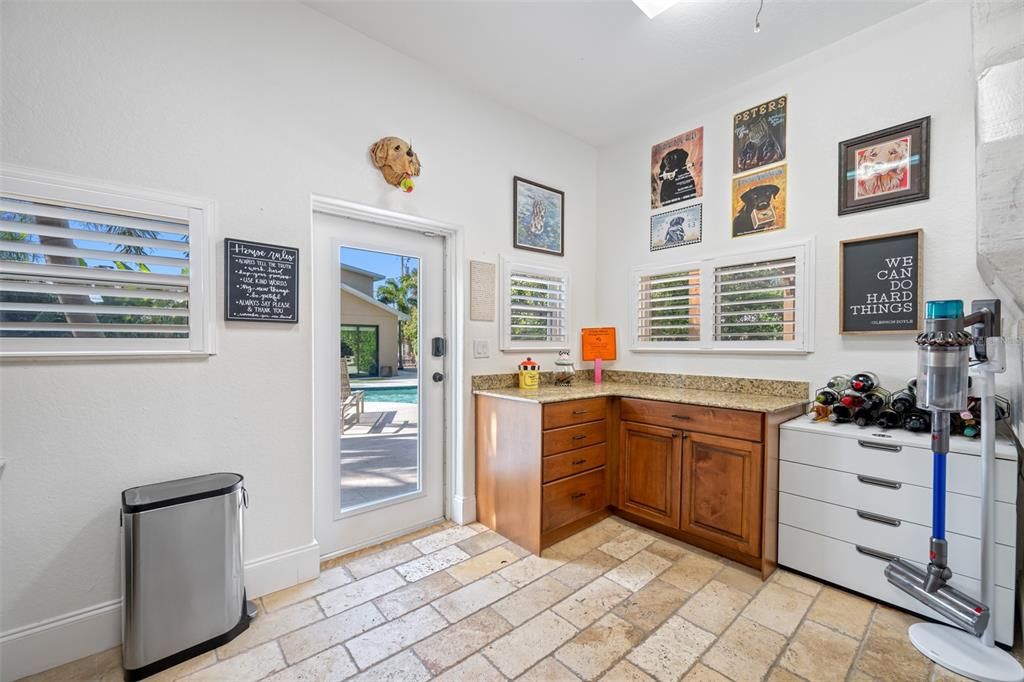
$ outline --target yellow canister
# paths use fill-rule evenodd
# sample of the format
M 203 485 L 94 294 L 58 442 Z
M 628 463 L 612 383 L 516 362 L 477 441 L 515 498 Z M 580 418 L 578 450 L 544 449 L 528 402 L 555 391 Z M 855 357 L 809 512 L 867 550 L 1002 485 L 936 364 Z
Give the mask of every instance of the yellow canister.
M 521 362 L 518 367 L 519 379 L 519 389 L 536 389 L 539 385 L 540 365 L 529 357 L 525 361 Z

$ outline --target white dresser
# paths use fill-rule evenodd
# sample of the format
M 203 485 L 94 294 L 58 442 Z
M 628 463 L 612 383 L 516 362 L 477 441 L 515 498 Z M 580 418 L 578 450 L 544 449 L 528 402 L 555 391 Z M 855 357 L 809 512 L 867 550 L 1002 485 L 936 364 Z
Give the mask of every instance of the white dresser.
M 882 571 L 893 556 L 899 556 L 924 566 L 927 562 L 928 542 L 931 534 L 932 460 L 929 435 L 897 430 L 884 431 L 847 424 L 814 423 L 804 416 L 781 425 L 779 491 L 779 564 L 931 618 L 938 618 L 934 612 L 889 584 Z M 980 442 L 953 436 L 947 463 L 947 536 L 950 566 L 954 573 L 952 586 L 980 598 Z M 1012 645 L 1015 601 L 1017 517 L 1017 456 L 1012 444 L 997 438 L 996 491 L 996 603 L 992 605 L 997 641 Z

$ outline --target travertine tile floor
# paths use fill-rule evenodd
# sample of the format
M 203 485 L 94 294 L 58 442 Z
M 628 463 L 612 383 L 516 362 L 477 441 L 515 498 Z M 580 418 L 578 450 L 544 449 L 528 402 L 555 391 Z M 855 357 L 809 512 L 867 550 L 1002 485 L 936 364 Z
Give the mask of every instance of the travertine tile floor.
M 150 679 L 187 681 L 302 680 L 417 681 L 431 679 L 465 682 L 595 680 L 612 682 L 849 680 L 942 681 L 964 679 L 936 667 L 912 647 L 905 633 L 912 616 L 781 570 L 764 584 L 751 570 L 615 518 L 609 518 L 534 557 L 478 523 L 463 528 L 448 523 L 326 563 L 320 578 L 259 599 L 260 615 L 243 635 L 226 645 Z M 35 681 L 121 680 L 118 648 L 29 678 Z

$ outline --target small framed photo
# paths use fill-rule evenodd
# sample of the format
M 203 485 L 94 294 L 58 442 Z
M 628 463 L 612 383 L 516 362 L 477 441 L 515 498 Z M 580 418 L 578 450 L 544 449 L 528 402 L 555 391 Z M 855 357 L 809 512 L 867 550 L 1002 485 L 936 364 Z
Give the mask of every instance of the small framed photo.
M 839 143 L 838 215 L 929 199 L 930 140 L 930 117 L 925 117 Z
M 652 215 L 650 222 L 650 252 L 686 245 L 700 243 L 702 239 L 702 204 L 697 204 L 659 214 Z
M 517 176 L 514 180 L 513 248 L 523 249 L 560 256 L 564 256 L 564 192 Z

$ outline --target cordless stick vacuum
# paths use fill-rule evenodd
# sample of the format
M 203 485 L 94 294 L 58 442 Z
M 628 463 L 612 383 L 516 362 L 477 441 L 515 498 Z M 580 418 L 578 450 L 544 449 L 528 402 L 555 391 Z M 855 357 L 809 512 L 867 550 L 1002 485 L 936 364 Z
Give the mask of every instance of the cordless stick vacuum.
M 972 313 L 965 317 L 961 300 L 927 302 L 926 330 L 917 337 L 918 353 L 917 406 L 930 411 L 933 455 L 933 529 L 929 550 L 929 562 L 925 570 L 901 558 L 893 559 L 884 571 L 889 582 L 943 616 L 960 629 L 932 623 L 918 623 L 909 628 L 909 637 L 917 649 L 941 666 L 980 682 L 1024 682 L 1024 669 L 1008 653 L 996 647 L 990 609 L 994 592 L 994 374 L 1005 371 L 1005 349 L 1000 333 L 1000 301 L 993 299 L 972 302 Z M 968 409 L 968 376 L 972 348 L 979 380 L 977 384 L 982 403 L 982 436 L 981 601 L 947 585 L 953 574 L 949 567 L 945 534 L 946 468 L 950 431 L 950 414 Z

